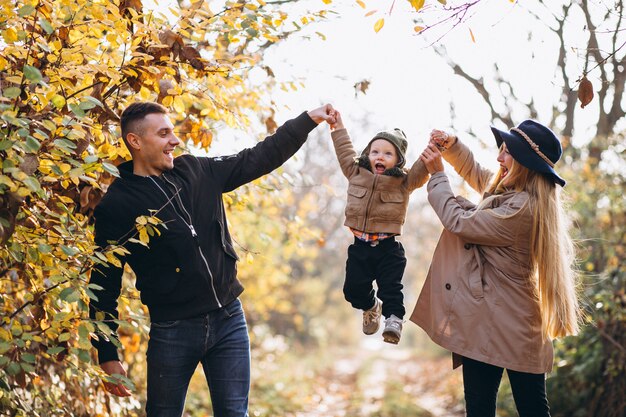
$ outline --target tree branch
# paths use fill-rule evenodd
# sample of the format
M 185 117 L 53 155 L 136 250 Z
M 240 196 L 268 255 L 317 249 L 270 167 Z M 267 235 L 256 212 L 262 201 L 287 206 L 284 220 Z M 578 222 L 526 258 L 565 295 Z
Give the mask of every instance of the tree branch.
M 514 125 L 509 111 L 505 114 L 501 114 L 495 110 L 491 101 L 491 97 L 489 92 L 484 85 L 482 77 L 480 78 L 475 78 L 468 74 L 460 65 L 448 58 L 447 59 L 448 63 L 455 74 L 460 76 L 470 83 L 486 103 L 490 110 L 492 120 L 500 120 L 508 126 Z M 445 46 L 440 46 L 436 48 L 436 52 L 443 57 L 448 57 Z M 499 79 L 503 79 L 500 75 Z

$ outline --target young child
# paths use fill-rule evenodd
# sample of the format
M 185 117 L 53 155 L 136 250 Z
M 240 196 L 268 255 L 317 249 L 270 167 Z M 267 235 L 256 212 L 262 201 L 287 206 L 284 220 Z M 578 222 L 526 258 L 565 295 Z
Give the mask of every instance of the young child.
M 403 131 L 399 129 L 377 133 L 358 158 L 339 112 L 335 111 L 336 124 L 331 124 L 331 135 L 340 167 L 349 182 L 344 225 L 350 228 L 355 237 L 354 243 L 349 246 L 344 287 L 345 298 L 354 308 L 363 310 L 363 333 L 370 335 L 379 330 L 381 312 L 386 318 L 383 336 L 385 342 L 397 344 L 400 340 L 405 309 L 403 303 L 402 278 L 406 264 L 406 258 L 402 244 L 396 241 L 395 236 L 400 235 L 402 226 L 405 220 L 410 193 L 425 183 L 428 177 L 428 173 L 423 162 L 419 158 L 408 171 L 403 169 L 408 142 Z M 372 285 L 376 279 L 378 290 L 376 294 Z

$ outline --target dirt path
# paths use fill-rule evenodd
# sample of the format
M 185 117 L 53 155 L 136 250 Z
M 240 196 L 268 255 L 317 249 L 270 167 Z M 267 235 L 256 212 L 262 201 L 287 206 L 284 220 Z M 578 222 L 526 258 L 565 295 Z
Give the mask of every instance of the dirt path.
M 315 396 L 306 409 L 296 414 L 297 417 L 387 417 L 391 406 L 393 416 L 404 416 L 400 410 L 407 410 L 407 415 L 429 417 L 459 417 L 464 415 L 460 402 L 460 372 L 451 372 L 449 358 L 428 359 L 412 357 L 409 350 L 389 345 L 371 338 L 364 338 L 361 349 L 343 354 L 335 360 L 322 377 L 327 383 L 317 387 Z

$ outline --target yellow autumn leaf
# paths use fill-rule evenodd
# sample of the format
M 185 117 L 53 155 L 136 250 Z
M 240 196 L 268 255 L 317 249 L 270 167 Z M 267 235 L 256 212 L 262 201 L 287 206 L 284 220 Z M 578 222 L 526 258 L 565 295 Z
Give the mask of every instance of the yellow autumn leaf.
M 149 100 L 152 95 L 152 91 L 147 88 L 143 86 L 142 86 L 140 90 L 139 95 L 140 96 L 142 100 Z
M 0 340 L 7 341 L 11 340 L 12 338 L 12 336 L 10 332 L 9 332 L 4 328 L 0 327 Z
M 332 3 L 332 0 L 322 0 L 324 4 L 328 4 L 327 5 Z
M 356 0 L 357 4 L 362 8 L 365 9 L 366 7 L 365 3 L 364 2 L 360 0 Z
M 418 33 L 424 30 L 424 27 L 420 26 L 415 26 L 414 29 L 414 31 Z
M 145 227 L 141 227 L 139 230 L 139 239 L 142 243 L 147 244 L 149 241 L 149 236 Z
M 469 30 L 472 42 L 475 43 L 476 43 L 475 37 L 472 30 L 471 31 L 471 27 Z
M 2 32 L 2 36 L 5 42 L 10 43 L 16 42 L 18 39 L 17 35 L 17 31 L 14 28 L 10 27 L 4 31 Z
M 65 106 L 66 102 L 65 98 L 59 95 L 56 95 L 52 97 L 51 101 L 55 108 L 60 109 Z
M 183 113 L 185 110 L 185 105 L 183 101 L 181 96 L 176 96 L 173 101 L 173 106 L 175 111 L 179 113 Z
M 106 256 L 108 262 L 116 267 L 120 268 L 123 266 L 122 265 L 120 261 L 113 253 L 107 251 Z
M 374 28 L 375 32 L 377 32 L 377 33 L 381 30 L 384 25 L 384 18 L 381 18 L 375 23 Z
M 418 11 L 424 6 L 425 0 L 410 0 L 410 3 L 413 8 L 417 11 Z
M 163 106 L 168 107 L 169 107 L 172 105 L 173 101 L 173 97 L 171 96 L 166 96 L 162 101 Z

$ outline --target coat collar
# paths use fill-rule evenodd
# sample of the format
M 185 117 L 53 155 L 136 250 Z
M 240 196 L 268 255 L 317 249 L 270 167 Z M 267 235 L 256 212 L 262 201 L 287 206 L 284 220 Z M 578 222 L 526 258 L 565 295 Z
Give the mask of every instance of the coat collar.
M 402 177 L 405 175 L 405 171 L 397 166 L 391 168 L 384 171 L 382 175 L 386 175 L 394 177 Z M 356 161 L 359 166 L 364 168 L 372 172 L 371 162 L 370 164 L 369 158 L 365 155 L 361 155 Z

